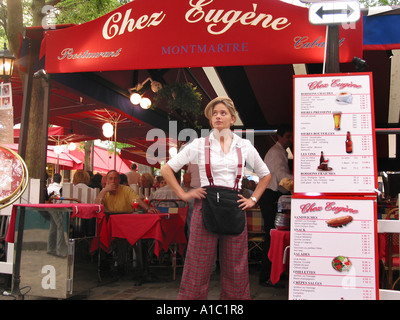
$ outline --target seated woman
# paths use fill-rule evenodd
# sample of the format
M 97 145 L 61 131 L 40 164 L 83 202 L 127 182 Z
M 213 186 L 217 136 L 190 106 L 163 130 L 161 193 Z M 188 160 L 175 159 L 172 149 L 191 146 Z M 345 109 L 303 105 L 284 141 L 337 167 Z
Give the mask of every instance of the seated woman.
M 83 170 L 77 170 L 74 175 L 73 178 L 72 182 L 74 187 L 73 188 L 73 197 L 78 199 L 83 203 L 94 203 L 94 189 L 89 187 L 90 182 L 91 184 L 91 179 L 89 173 Z

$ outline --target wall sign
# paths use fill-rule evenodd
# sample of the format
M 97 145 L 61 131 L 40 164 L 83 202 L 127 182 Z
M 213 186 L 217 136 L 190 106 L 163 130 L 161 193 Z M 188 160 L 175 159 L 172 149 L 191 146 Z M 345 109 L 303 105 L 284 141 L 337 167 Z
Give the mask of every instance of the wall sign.
M 278 0 L 256 0 L 252 1 L 234 0 L 135 0 L 95 20 L 79 25 L 57 30 L 47 30 L 40 52 L 45 56 L 45 68 L 48 73 L 59 73 L 101 71 L 192 67 L 307 63 L 320 63 L 324 60 L 326 27 L 311 25 L 308 20 L 308 9 L 288 4 Z M 362 20 L 353 26 L 341 26 L 339 35 L 340 57 L 341 62 L 350 62 L 354 56 L 362 56 Z
M 372 96 L 371 74 L 335 74 L 312 76 L 299 76 L 294 78 L 294 114 L 295 118 L 294 151 L 294 193 L 359 194 L 374 193 L 377 186 L 375 150 L 375 129 Z
M 289 299 L 348 300 L 374 300 L 378 298 L 377 253 L 375 245 L 376 241 L 376 198 L 328 198 L 320 199 L 303 197 L 299 198 L 293 196 L 291 206 L 291 226 Z

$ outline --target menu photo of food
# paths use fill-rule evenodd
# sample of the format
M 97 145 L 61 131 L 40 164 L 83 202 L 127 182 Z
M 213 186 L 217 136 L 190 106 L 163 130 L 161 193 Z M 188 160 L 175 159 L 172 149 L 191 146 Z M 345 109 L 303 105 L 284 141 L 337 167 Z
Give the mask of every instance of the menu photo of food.
M 353 221 L 353 217 L 349 215 L 344 216 L 338 217 L 337 217 L 330 219 L 326 221 L 327 225 L 328 226 L 334 228 L 340 228 L 347 225 Z
M 335 100 L 337 104 L 342 105 L 347 105 L 352 103 L 353 99 L 353 97 L 351 93 L 350 92 L 342 91 L 336 95 L 336 96 Z
M 337 256 L 332 259 L 332 265 L 333 269 L 339 272 L 348 272 L 351 268 L 352 264 L 349 258 L 344 256 L 340 256 Z
M 0 107 L 3 108 L 8 108 L 12 106 L 12 94 L 11 83 L 2 83 L 4 84 L 0 84 Z

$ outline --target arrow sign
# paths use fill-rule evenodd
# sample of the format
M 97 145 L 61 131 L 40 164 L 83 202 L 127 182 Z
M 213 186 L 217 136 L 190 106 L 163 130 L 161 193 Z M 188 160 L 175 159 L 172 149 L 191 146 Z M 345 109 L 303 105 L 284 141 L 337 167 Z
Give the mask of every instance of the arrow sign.
M 348 6 L 347 9 L 340 9 L 324 10 L 324 6 L 321 6 L 319 10 L 316 13 L 322 20 L 324 15 L 335 14 L 346 14 L 348 18 L 350 16 L 354 11 L 352 7 Z
M 309 12 L 309 21 L 313 24 L 335 24 L 355 22 L 360 19 L 360 6 L 358 2 L 352 1 L 347 2 L 334 2 L 314 3 L 310 5 Z

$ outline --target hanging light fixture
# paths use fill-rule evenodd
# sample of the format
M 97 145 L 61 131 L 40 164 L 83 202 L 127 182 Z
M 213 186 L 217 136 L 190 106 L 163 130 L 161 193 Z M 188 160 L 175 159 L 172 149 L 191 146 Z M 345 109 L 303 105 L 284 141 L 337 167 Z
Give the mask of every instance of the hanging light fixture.
M 64 148 L 60 145 L 56 145 L 55 147 L 54 145 L 54 153 L 58 155 L 60 155 L 62 153 L 63 149 Z
M 107 138 L 108 138 L 112 137 L 114 129 L 113 126 L 110 122 L 105 122 L 107 123 L 104 123 L 102 127 L 103 133 L 103 135 Z
M 7 49 L 6 44 L 4 44 L 4 50 L 0 50 L 0 78 L 2 78 L 5 82 L 9 80 L 11 78 L 13 71 L 15 59 L 16 59 L 14 55 Z
M 151 82 L 150 86 L 151 90 L 155 93 L 159 91 L 162 87 L 161 83 L 157 81 L 153 81 L 151 78 L 147 78 L 146 80 L 136 86 L 136 87 L 128 89 L 128 90 L 130 94 L 130 99 L 131 103 L 135 105 L 139 105 L 144 109 L 149 109 L 151 105 L 151 100 L 143 95 L 144 93 L 147 89 L 144 89 L 145 84 L 150 81 Z
M 73 143 L 69 143 L 68 146 L 68 150 L 73 151 L 76 149 L 76 143 L 72 142 Z
M 136 92 L 135 92 L 130 95 L 130 100 L 132 104 L 137 105 L 141 102 L 141 98 L 142 99 L 140 94 Z
M 149 109 L 151 105 L 151 101 L 150 99 L 146 97 L 142 97 L 140 103 L 141 108 L 145 109 Z

